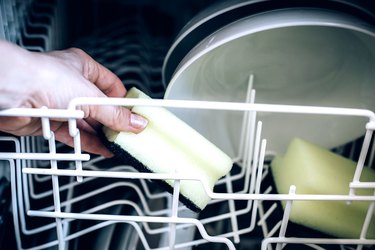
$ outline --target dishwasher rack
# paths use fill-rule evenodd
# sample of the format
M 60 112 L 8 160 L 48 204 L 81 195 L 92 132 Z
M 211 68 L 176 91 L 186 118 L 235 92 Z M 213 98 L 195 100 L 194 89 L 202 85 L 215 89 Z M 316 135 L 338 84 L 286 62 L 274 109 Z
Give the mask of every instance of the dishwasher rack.
M 375 183 L 363 183 L 358 180 L 368 154 L 374 127 L 374 113 L 367 110 L 338 108 L 273 105 L 250 103 L 239 103 L 169 100 L 79 98 L 72 101 L 68 110 L 31 109 L 13 109 L 0 111 L 0 116 L 21 116 L 40 117 L 43 128 L 43 138 L 22 137 L 18 139 L 13 137 L 2 137 L 1 141 L 11 142 L 14 146 L 14 151 L 0 153 L 0 159 L 8 162 L 11 172 L 12 195 L 14 216 L 18 249 L 42 249 L 55 246 L 65 250 L 70 241 L 98 229 L 118 223 L 126 223 L 134 229 L 133 242 L 127 249 L 176 249 L 190 247 L 208 243 L 220 243 L 226 245 L 227 249 L 236 249 L 236 245 L 241 243 L 242 236 L 249 235 L 259 226 L 263 234 L 262 249 L 280 249 L 286 244 L 304 244 L 313 249 L 325 249 L 321 245 L 340 244 L 344 246 L 358 245 L 356 249 L 375 244 L 375 240 L 365 238 L 368 225 L 374 221 L 375 196 L 359 196 L 352 193 L 345 195 L 307 195 L 295 194 L 295 190 L 292 186 L 288 195 L 276 194 L 272 185 L 267 185 L 266 179 L 269 175 L 269 167 L 266 159 L 266 141 L 261 134 L 261 121 L 255 122 L 254 118 L 258 112 L 276 112 L 302 114 L 317 114 L 351 116 L 361 116 L 369 118 L 358 162 L 356 173 L 350 185 L 351 190 L 358 188 L 374 188 Z M 83 116 L 83 112 L 75 108 L 81 105 L 161 106 L 165 107 L 244 111 L 243 136 L 244 140 L 236 162 L 239 167 L 218 182 L 213 193 L 205 186 L 206 193 L 213 199 L 206 209 L 220 205 L 222 209 L 201 219 L 178 202 L 180 180 L 195 180 L 200 181 L 199 176 L 183 176 L 176 173 L 137 173 L 131 166 L 117 165 L 106 166 L 106 159 L 89 155 L 81 152 L 79 130 L 75 122 Z M 361 237 L 357 239 L 342 239 L 287 236 L 289 212 L 293 207 L 293 200 L 340 200 L 347 201 L 366 200 L 371 202 L 363 227 Z M 69 120 L 69 133 L 74 139 L 74 151 L 67 151 L 55 141 L 54 135 L 49 126 L 50 118 L 61 118 Z M 46 234 L 55 233 L 54 241 L 40 243 L 33 247 L 27 247 L 22 244 L 22 238 Z M 115 192 L 116 188 L 120 188 L 122 194 L 130 194 L 134 197 L 121 197 L 91 206 L 90 199 L 97 197 L 108 192 Z M 146 180 L 174 179 L 173 195 L 160 191 Z M 86 192 L 76 192 L 79 188 L 99 179 L 108 179 L 108 182 L 92 187 Z M 81 220 L 91 220 L 96 223 L 76 231 L 74 223 Z M 277 220 L 269 218 L 277 216 L 278 205 L 277 201 L 287 201 L 286 207 Z M 121 212 L 115 215 L 109 211 L 116 206 L 122 207 Z M 34 202 L 39 199 L 45 199 L 44 207 L 38 207 Z M 42 218 L 43 224 L 35 225 L 35 218 Z M 76 204 L 88 202 L 88 209 Z M 156 245 L 152 242 L 152 236 L 159 238 Z M 239 181 L 241 188 L 234 184 Z M 222 228 L 222 232 L 215 231 Z
M 375 183 L 363 183 L 358 181 L 363 165 L 374 166 L 374 148 L 373 143 L 374 113 L 367 110 L 321 107 L 309 107 L 259 104 L 255 102 L 255 92 L 249 84 L 247 99 L 240 103 L 152 100 L 81 98 L 74 100 L 67 110 L 33 109 L 13 109 L 0 111 L 0 116 L 18 116 L 39 117 L 43 128 L 43 137 L 17 137 L 0 134 L 0 168 L 9 169 L 14 229 L 18 249 L 206 249 L 288 249 L 373 249 L 375 240 L 364 237 L 369 223 L 374 223 L 375 196 L 357 196 L 354 192 L 343 195 L 298 195 L 292 187 L 289 194 L 277 194 L 273 184 L 269 166 L 273 154 L 267 150 L 267 141 L 262 134 L 262 123 L 256 114 L 263 113 L 277 113 L 301 115 L 324 114 L 328 116 L 362 117 L 367 118 L 366 131 L 364 138 L 334 150 L 358 162 L 356 173 L 350 186 L 352 190 L 365 187 L 375 189 Z M 194 109 L 227 110 L 244 113 L 238 153 L 232 171 L 218 182 L 213 193 L 206 189 L 212 200 L 200 214 L 195 214 L 179 203 L 179 181 L 186 179 L 200 181 L 199 177 L 174 174 L 139 173 L 132 166 L 123 164 L 114 160 L 81 152 L 79 132 L 75 121 L 83 117 L 83 112 L 75 108 L 82 104 L 134 106 L 139 105 Z M 162 36 L 156 38 L 145 31 L 145 22 L 136 14 L 128 17 L 110 27 L 77 42 L 77 46 L 81 47 L 97 60 L 117 74 L 124 82 L 127 87 L 136 86 L 153 97 L 161 99 L 165 90 L 161 81 L 161 65 L 170 41 Z M 34 51 L 43 51 L 60 48 L 64 42 L 65 1 L 30 0 L 26 1 L 1 0 L 0 19 L 5 26 L 0 26 L 0 37 Z M 295 225 L 289 221 L 289 214 L 295 200 L 330 200 L 362 200 L 372 201 L 364 224 L 361 237 L 354 239 L 337 239 Z M 63 118 L 69 120 L 70 135 L 74 138 L 74 149 L 70 148 L 56 141 L 49 125 L 50 118 Z M 152 180 L 175 179 L 173 194 L 166 193 L 152 182 Z M 287 208 L 283 210 L 280 201 L 287 201 Z M 37 9 L 44 9 L 42 15 Z

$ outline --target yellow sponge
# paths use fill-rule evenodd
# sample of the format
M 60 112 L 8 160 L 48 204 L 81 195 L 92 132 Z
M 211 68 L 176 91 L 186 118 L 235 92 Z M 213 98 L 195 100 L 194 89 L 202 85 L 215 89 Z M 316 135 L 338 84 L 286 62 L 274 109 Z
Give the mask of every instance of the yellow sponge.
M 283 158 L 277 157 L 272 161 L 271 166 L 272 172 L 278 193 L 287 194 L 291 184 L 296 186 L 296 193 L 301 194 L 341 194 L 345 195 L 349 193 L 349 184 L 352 180 L 355 172 L 356 163 L 339 155 L 333 153 L 328 150 L 299 139 L 294 139 L 289 146 L 286 154 Z M 294 201 L 292 207 L 290 220 L 294 222 L 320 231 L 337 237 L 352 238 L 358 238 L 370 203 L 362 201 L 358 201 L 348 204 L 344 201 Z M 366 182 L 375 182 L 375 171 L 365 167 L 360 180 Z M 375 214 L 374 212 L 367 235 L 368 238 L 375 238 Z M 357 189 L 356 193 L 360 195 L 374 195 L 374 189 Z
M 233 163 L 231 158 L 180 119 L 166 109 L 159 107 L 147 107 L 137 106 L 131 108 L 132 112 L 136 113 L 144 117 L 148 120 L 148 125 L 141 133 L 137 134 L 126 132 L 117 132 L 105 127 L 103 130 L 108 141 L 107 146 L 115 155 L 123 159 L 126 163 L 131 164 L 140 171 L 159 173 L 176 173 L 192 175 L 201 178 L 212 190 L 218 179 L 227 174 L 232 167 Z M 189 180 L 182 180 L 180 187 L 181 201 L 188 207 L 194 211 L 198 212 L 202 210 L 210 200 L 203 187 L 199 181 Z M 132 88 L 128 91 L 127 98 L 151 98 L 136 88 Z M 174 180 L 167 180 L 161 183 L 170 191 Z

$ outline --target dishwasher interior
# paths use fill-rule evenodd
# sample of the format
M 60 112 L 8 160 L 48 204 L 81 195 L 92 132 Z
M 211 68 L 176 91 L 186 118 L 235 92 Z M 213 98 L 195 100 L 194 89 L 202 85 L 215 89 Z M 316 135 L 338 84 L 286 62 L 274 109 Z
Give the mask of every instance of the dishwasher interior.
M 131 166 L 118 161 L 80 152 L 55 141 L 47 125 L 44 126 L 45 135 L 40 137 L 23 136 L 19 137 L 0 133 L 0 192 L 1 202 L 0 245 L 2 249 L 215 249 L 374 249 L 375 239 L 363 237 L 352 239 L 340 239 L 291 222 L 278 196 L 270 171 L 270 163 L 274 155 L 266 151 L 266 141 L 261 135 L 262 123 L 256 119 L 256 112 L 263 112 L 262 107 L 249 108 L 250 98 L 236 108 L 243 113 L 243 124 L 239 134 L 242 139 L 230 173 L 221 179 L 214 188 L 214 198 L 200 214 L 194 213 L 178 202 L 178 185 L 173 186 L 177 193 L 171 194 L 164 191 L 150 179 L 162 178 L 157 175 L 139 173 Z M 137 87 L 155 99 L 163 99 L 166 88 L 162 78 L 162 69 L 165 56 L 182 27 L 201 10 L 214 2 L 210 0 L 203 1 L 101 0 L 64 1 L 60 0 L 0 0 L 0 38 L 14 42 L 32 51 L 46 51 L 78 46 L 121 78 L 126 88 Z M 364 136 L 331 150 L 373 168 L 373 124 L 369 123 L 363 128 Z M 363 230 L 375 222 L 375 196 L 370 199 L 371 203 Z M 35 113 L 46 125 L 53 110 L 41 110 Z M 322 109 L 317 111 L 333 116 L 340 115 L 341 110 Z M 77 110 L 66 110 L 65 115 L 71 116 L 71 121 L 79 114 Z M 292 193 L 285 200 L 291 204 L 294 198 Z M 288 107 L 280 107 L 283 112 L 294 112 Z M 356 196 L 347 194 L 347 201 L 355 200 Z M 172 174 L 169 178 L 177 180 L 182 176 Z M 6 115 L 13 111 L 4 110 L 0 115 Z M 367 183 L 368 188 L 374 188 L 374 183 Z M 186 101 L 185 106 L 189 108 L 190 103 Z M 26 115 L 20 111 L 19 115 Z

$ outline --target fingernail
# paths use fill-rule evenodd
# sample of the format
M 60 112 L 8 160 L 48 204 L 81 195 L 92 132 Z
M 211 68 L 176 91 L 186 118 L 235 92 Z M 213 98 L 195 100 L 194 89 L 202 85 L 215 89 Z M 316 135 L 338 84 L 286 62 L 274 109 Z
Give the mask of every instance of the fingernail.
M 130 118 L 130 123 L 132 127 L 139 129 L 143 129 L 147 126 L 148 122 L 148 120 L 141 116 L 133 113 L 131 113 Z

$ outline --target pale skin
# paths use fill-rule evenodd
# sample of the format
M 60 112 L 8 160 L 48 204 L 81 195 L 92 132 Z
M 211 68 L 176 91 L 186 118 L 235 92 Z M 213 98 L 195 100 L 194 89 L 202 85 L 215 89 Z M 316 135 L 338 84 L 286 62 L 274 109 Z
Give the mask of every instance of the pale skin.
M 31 52 L 5 41 L 0 40 L 0 110 L 11 108 L 40 108 L 44 106 L 53 109 L 66 109 L 73 98 L 80 97 L 122 97 L 126 96 L 126 90 L 120 79 L 108 69 L 98 63 L 82 50 L 74 48 L 60 51 L 44 52 Z M 127 108 L 117 106 L 101 106 L 93 105 L 80 107 L 86 118 L 77 121 L 80 131 L 82 147 L 84 151 L 109 157 L 113 156 L 102 144 L 97 135 L 97 130 L 103 125 L 117 131 L 124 131 L 139 133 L 147 126 L 147 119 L 130 112 Z M 40 119 L 27 117 L 0 117 L 0 131 L 20 136 L 25 135 L 30 135 L 34 136 L 42 134 Z M 73 139 L 69 136 L 67 122 L 62 120 L 51 120 L 51 129 L 55 134 L 57 140 L 68 145 L 73 145 Z

